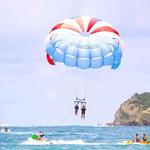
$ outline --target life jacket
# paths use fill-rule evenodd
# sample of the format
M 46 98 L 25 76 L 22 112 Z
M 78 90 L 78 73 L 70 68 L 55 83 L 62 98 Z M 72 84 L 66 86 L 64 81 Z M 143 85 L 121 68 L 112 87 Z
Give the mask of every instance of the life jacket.
M 143 136 L 143 141 L 147 141 L 148 137 L 147 136 Z
M 138 137 L 136 137 L 135 141 L 138 142 L 140 142 L 140 138 Z

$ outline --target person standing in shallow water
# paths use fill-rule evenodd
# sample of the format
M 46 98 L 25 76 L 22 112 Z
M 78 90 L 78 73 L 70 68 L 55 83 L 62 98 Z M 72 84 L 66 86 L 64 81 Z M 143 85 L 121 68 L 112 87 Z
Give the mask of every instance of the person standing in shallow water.
M 85 119 L 86 106 L 84 105 L 82 105 L 81 110 L 81 119 Z

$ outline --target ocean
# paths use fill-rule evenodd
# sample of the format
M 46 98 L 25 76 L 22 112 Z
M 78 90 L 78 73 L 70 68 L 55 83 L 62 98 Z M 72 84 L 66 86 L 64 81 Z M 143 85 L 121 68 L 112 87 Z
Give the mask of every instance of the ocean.
M 11 131 L 10 133 L 0 133 L 0 150 L 150 150 L 150 145 L 138 145 L 140 144 L 127 145 L 123 144 L 123 141 L 126 140 L 133 139 L 136 133 L 138 133 L 142 136 L 143 133 L 148 133 L 146 134 L 150 136 L 150 127 L 134 127 L 136 126 L 128 127 L 116 127 L 94 126 L 46 126 L 42 127 L 41 126 L 37 127 L 10 127 Z M 31 137 L 32 134 L 38 133 L 36 132 L 40 131 L 44 132 L 45 136 L 45 138 L 47 138 L 54 144 L 46 143 L 35 143 L 27 139 Z

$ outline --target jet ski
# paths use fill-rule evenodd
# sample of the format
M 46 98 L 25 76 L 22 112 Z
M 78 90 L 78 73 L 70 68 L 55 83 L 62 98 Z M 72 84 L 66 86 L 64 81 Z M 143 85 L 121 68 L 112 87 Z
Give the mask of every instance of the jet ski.
M 53 144 L 51 141 L 46 138 L 38 138 L 38 135 L 35 134 L 33 135 L 29 138 L 27 139 L 26 143 L 31 144 L 35 145 L 34 144 L 36 145 L 47 144 Z
M 8 133 L 12 131 L 6 127 L 2 129 L 0 131 L 2 133 Z

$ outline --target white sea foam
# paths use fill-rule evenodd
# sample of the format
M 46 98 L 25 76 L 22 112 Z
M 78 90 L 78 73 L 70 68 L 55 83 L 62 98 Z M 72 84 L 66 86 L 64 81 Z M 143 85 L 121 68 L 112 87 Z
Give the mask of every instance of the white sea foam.
M 0 133 L 10 133 L 11 131 L 9 128 L 7 132 L 4 130 L 6 129 L 2 129 L 1 128 Z
M 93 125 L 93 127 L 115 127 L 113 125 L 109 126 L 111 125 L 103 124 L 95 124 L 97 125 Z
M 30 134 L 34 134 L 34 132 L 10 132 L 10 134 L 15 134 L 19 135 Z
M 59 145 L 98 145 L 107 144 L 105 143 L 89 143 L 85 142 L 81 139 L 75 140 L 47 140 L 49 141 L 43 140 L 44 141 L 33 140 L 32 138 L 28 138 L 27 141 L 26 141 L 21 144 L 26 145 L 48 145 L 52 144 Z

